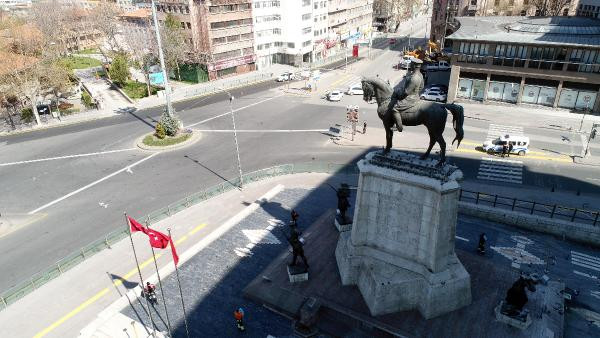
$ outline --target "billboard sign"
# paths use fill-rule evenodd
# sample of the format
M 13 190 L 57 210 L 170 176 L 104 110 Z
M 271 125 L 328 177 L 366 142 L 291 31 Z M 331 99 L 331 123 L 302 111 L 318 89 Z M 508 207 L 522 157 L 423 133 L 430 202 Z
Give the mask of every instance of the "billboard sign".
M 150 73 L 149 75 L 150 83 L 152 85 L 164 85 L 164 77 L 162 72 L 158 72 L 154 73 Z

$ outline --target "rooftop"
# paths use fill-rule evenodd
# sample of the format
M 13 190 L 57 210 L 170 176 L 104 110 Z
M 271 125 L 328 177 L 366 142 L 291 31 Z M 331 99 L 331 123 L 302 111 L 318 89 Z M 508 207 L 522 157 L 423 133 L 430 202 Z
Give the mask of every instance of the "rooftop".
M 142 8 L 136 10 L 119 15 L 119 17 L 126 18 L 135 18 L 144 19 L 150 17 L 151 13 L 151 10 L 147 8 Z
M 492 16 L 488 17 L 457 17 L 461 27 L 454 33 L 447 37 L 448 39 L 495 42 L 508 42 L 526 44 L 571 46 L 582 47 L 600 47 L 600 20 L 596 19 L 579 17 L 534 17 L 512 16 Z

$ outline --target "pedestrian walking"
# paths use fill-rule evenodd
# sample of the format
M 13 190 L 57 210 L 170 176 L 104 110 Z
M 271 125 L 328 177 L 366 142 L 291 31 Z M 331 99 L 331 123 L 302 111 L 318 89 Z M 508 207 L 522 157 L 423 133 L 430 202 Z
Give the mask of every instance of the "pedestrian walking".
M 502 146 L 502 152 L 501 157 L 505 157 L 505 156 L 507 152 L 507 146 L 505 142 Z
M 363 129 L 362 133 L 365 134 L 366 134 L 367 124 L 367 123 L 365 120 L 363 124 Z
M 243 322 L 244 316 L 244 312 L 242 308 L 241 307 L 234 311 L 234 317 L 236 321 L 237 327 L 239 331 L 243 331 L 245 330 L 244 321 Z
M 297 221 L 299 217 L 299 215 L 293 208 L 291 211 L 291 216 L 292 224 L 295 226 L 297 226 Z
M 513 151 L 513 147 L 514 147 L 512 142 L 509 142 L 508 151 L 507 155 L 509 156 L 507 157 L 510 157 L 510 153 Z

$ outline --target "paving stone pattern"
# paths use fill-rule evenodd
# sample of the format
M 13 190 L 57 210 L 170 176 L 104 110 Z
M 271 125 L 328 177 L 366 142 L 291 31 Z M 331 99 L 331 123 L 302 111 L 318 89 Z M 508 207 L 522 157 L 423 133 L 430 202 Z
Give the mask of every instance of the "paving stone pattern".
M 239 334 L 235 325 L 233 317 L 233 310 L 240 306 L 245 310 L 246 331 L 243 335 L 249 337 L 265 337 L 269 334 L 278 337 L 292 336 L 291 321 L 272 312 L 261 306 L 243 298 L 241 292 L 245 286 L 263 271 L 270 262 L 284 250 L 290 250 L 284 235 L 288 230 L 287 225 L 290 219 L 290 208 L 296 209 L 300 213 L 299 228 L 301 232 L 315 221 L 328 207 L 335 207 L 336 203 L 335 191 L 326 185 L 313 190 L 299 189 L 286 189 L 234 227 L 179 268 L 179 272 L 184 295 L 191 337 L 234 337 Z M 185 330 L 181 305 L 175 274 L 163 276 L 163 286 L 166 296 L 168 309 L 174 337 L 185 337 Z M 149 326 L 147 314 L 137 299 L 133 305 L 124 309 L 122 313 Z M 160 290 L 156 290 L 160 301 L 151 311 L 159 329 L 166 332 L 166 320 Z M 252 239 L 258 242 L 244 255 L 239 255 L 239 248 L 246 248 Z M 270 226 L 271 232 L 262 238 L 249 234 L 259 234 Z M 275 219 L 283 221 L 273 227 Z M 306 253 L 309 261 L 315 258 Z M 271 240 L 275 236 L 279 242 Z

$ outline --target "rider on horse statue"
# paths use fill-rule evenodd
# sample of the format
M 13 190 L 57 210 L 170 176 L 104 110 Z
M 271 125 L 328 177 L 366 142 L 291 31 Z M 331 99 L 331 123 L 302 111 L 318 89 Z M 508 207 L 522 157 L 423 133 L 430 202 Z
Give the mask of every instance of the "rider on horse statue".
M 410 63 L 409 70 L 406 76 L 404 85 L 394 91 L 391 98 L 390 104 L 396 124 L 396 127 L 399 132 L 402 132 L 403 128 L 401 113 L 405 114 L 405 120 L 416 118 L 417 112 L 420 102 L 420 94 L 424 87 L 424 79 L 420 71 L 420 68 L 423 62 L 417 58 L 413 58 Z

